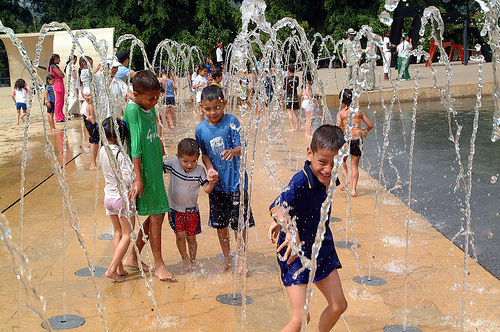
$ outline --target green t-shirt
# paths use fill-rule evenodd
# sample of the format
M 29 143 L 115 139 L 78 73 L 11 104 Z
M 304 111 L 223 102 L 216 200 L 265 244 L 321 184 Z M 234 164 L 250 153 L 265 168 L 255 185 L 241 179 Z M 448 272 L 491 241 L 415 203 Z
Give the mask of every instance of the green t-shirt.
M 163 159 L 160 139 L 157 130 L 157 125 L 155 112 L 154 108 L 148 111 L 144 110 L 135 103 L 129 103 L 125 109 L 124 116 L 124 120 L 127 124 L 128 131 L 127 142 L 129 149 L 130 158 L 141 158 L 142 164 L 141 173 L 143 185 L 142 197 L 137 196 L 137 210 L 139 215 L 153 215 L 162 214 L 170 211 L 163 178 Z

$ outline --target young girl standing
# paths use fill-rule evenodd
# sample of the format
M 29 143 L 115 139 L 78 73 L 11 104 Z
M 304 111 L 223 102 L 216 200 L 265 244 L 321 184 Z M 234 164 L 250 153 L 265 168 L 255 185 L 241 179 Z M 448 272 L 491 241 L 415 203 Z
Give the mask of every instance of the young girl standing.
M 55 93 L 56 97 L 55 108 L 55 122 L 65 122 L 65 116 L 63 112 L 65 91 L 63 79 L 65 75 L 58 66 L 60 62 L 60 56 L 57 54 L 53 54 L 50 59 L 49 64 L 49 71 L 55 78 L 55 82 L 53 86 Z
M 359 161 L 362 154 L 362 139 L 364 139 L 368 136 L 368 132 L 373 128 L 373 125 L 364 112 L 359 109 L 353 117 L 354 125 L 352 128 L 352 136 L 350 140 L 351 170 L 351 189 L 350 193 L 352 197 L 356 196 L 356 189 L 359 176 Z M 352 101 L 352 91 L 349 89 L 345 89 L 339 93 L 339 99 L 343 108 L 337 115 L 337 126 L 341 127 L 345 134 L 347 123 L 347 119 L 351 111 L 350 109 L 350 105 Z M 347 163 L 347 156 L 345 156 L 341 168 L 343 175 L 345 184 L 341 190 L 345 190 L 349 183 L 348 171 L 346 161 Z M 361 128 L 361 122 L 365 122 L 366 128 Z
M 49 124 L 51 132 L 56 130 L 54 118 L 55 99 L 55 95 L 53 87 L 55 80 L 54 76 L 50 74 L 48 74 L 46 78 L 46 87 L 44 97 L 43 105 L 47 107 L 48 119 Z
M 17 114 L 16 119 L 16 124 L 19 125 L 20 119 L 24 121 L 24 117 L 26 116 L 27 104 L 26 105 L 27 97 L 29 91 L 26 86 L 26 82 L 22 79 L 18 79 L 15 83 L 13 92 L 12 97 L 16 105 Z M 23 114 L 21 116 L 21 110 L 23 110 Z
M 305 131 L 305 137 L 310 139 L 311 115 L 312 111 L 314 107 L 312 86 L 313 84 L 313 78 L 309 70 L 305 75 L 304 79 L 304 83 L 302 87 L 302 109 L 304 110 L 306 118 Z
M 122 262 L 124 256 L 128 249 L 130 242 L 130 235 L 135 223 L 135 212 L 130 204 L 128 197 L 128 192 L 123 192 L 126 202 L 121 198 L 118 186 L 117 178 L 114 173 L 107 153 L 104 145 L 100 149 L 100 159 L 105 181 L 105 186 L 104 190 L 105 194 L 104 201 L 104 205 L 113 225 L 114 231 L 114 238 L 113 243 L 114 249 L 114 253 L 109 269 L 105 272 L 105 276 L 117 282 L 123 282 L 127 273 L 124 269 Z M 131 183 L 132 165 L 128 163 L 124 155 L 125 152 L 120 150 L 118 143 L 118 138 L 115 132 L 112 117 L 107 117 L 103 123 L 103 127 L 114 158 L 115 158 L 124 184 L 124 188 L 130 188 Z M 122 120 L 116 118 L 119 130 L 119 137 L 124 143 L 127 128 Z M 126 216 L 127 208 L 130 212 L 130 223 Z

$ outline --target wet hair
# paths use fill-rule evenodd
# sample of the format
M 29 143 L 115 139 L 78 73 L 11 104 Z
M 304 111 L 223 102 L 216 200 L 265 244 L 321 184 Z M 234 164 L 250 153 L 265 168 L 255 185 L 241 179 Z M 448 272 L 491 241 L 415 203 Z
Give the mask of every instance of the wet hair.
M 307 85 L 312 85 L 312 84 L 314 80 L 312 75 L 310 71 L 307 71 L 304 76 L 303 81 L 302 88 L 303 88 Z
M 288 67 L 288 71 L 291 73 L 295 73 L 295 66 L 292 64 L 291 63 Z
M 352 101 L 352 91 L 349 89 L 343 89 L 339 94 L 339 100 L 340 102 L 345 104 L 349 107 Z
M 116 57 L 118 61 L 118 62 L 122 63 L 128 59 L 129 59 L 129 53 L 125 51 L 120 51 L 116 53 Z
M 184 138 L 178 143 L 177 152 L 178 157 L 187 156 L 192 156 L 199 155 L 200 154 L 198 142 L 195 139 L 191 138 Z
M 46 77 L 46 82 L 48 85 L 48 81 L 56 78 L 55 77 L 55 76 L 51 74 L 48 74 Z
M 338 151 L 345 143 L 344 135 L 342 130 L 338 126 L 334 126 L 329 124 L 325 124 L 317 128 L 314 133 L 311 141 L 310 148 L 314 154 L 316 152 L 320 149 L 324 149 L 332 151 Z
M 115 131 L 113 119 L 112 117 L 108 117 L 103 121 L 102 125 L 106 135 L 107 140 L 113 139 L 117 139 L 117 137 Z M 118 128 L 121 141 L 123 143 L 127 135 L 128 131 L 127 126 L 126 128 L 126 123 L 119 118 L 117 116 L 116 121 L 117 125 L 118 123 Z
M 22 90 L 26 88 L 26 83 L 24 79 L 20 78 L 21 79 L 17 79 L 14 86 L 14 90 Z
M 224 101 L 224 96 L 223 92 L 221 88 L 215 85 L 211 85 L 203 89 L 201 96 L 201 101 L 211 101 L 215 99 L 219 99 L 220 101 Z
M 50 71 L 50 69 L 52 65 L 56 65 L 57 66 L 54 61 L 56 59 L 61 57 L 57 54 L 53 54 L 50 59 L 49 62 L 48 70 Z
M 214 80 L 222 76 L 222 72 L 218 69 L 217 69 L 213 71 L 212 70 L 211 76 L 212 74 L 212 77 Z
M 132 84 L 133 88 L 133 91 L 139 93 L 137 94 L 142 94 L 146 92 L 153 91 L 157 91 L 155 90 L 161 91 L 161 85 L 158 79 L 154 73 L 148 70 L 142 70 L 137 73 L 134 77 Z

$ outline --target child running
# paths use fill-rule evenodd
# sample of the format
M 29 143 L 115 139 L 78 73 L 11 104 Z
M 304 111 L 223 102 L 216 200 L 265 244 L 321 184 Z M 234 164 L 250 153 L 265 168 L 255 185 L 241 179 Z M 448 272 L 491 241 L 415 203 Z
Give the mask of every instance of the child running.
M 177 150 L 177 157 L 164 162 L 164 171 L 171 174 L 168 192 L 168 199 L 171 210 L 169 213 L 169 222 L 176 235 L 176 243 L 180 254 L 184 262 L 184 270 L 189 271 L 194 269 L 197 251 L 197 247 L 196 234 L 201 233 L 201 224 L 197 201 L 200 186 L 202 186 L 205 192 L 209 194 L 213 191 L 218 175 L 215 170 L 211 170 L 208 175 L 208 179 L 204 168 L 197 164 L 200 155 L 199 146 L 196 140 L 191 138 L 185 138 L 179 142 Z M 186 250 L 186 241 L 189 252 L 189 256 Z
M 314 132 L 310 146 L 307 150 L 307 158 L 303 170 L 294 175 L 288 186 L 272 204 L 270 210 L 273 220 L 269 228 L 268 236 L 271 243 L 275 243 L 275 238 L 279 234 L 277 249 L 282 281 L 289 296 L 292 311 L 290 321 L 281 331 L 300 331 L 306 300 L 306 291 L 310 273 L 309 269 L 304 270 L 294 278 L 294 274 L 303 266 L 297 254 L 292 254 L 291 242 L 298 244 L 302 242 L 301 250 L 307 258 L 311 259 L 312 250 L 321 216 L 321 207 L 327 196 L 327 190 L 331 179 L 334 166 L 334 158 L 345 142 L 340 128 L 332 125 L 323 125 Z M 316 331 L 330 331 L 347 307 L 339 275 L 337 269 L 342 268 L 334 246 L 333 236 L 329 226 L 329 216 L 326 220 L 326 230 L 317 259 L 317 268 L 313 282 L 321 292 L 329 304 L 321 314 Z M 291 229 L 296 229 L 296 238 L 292 240 Z M 291 219 L 296 221 L 296 227 L 290 224 Z
M 354 197 L 357 193 L 356 189 L 359 176 L 359 163 L 362 152 L 362 140 L 368 136 L 368 132 L 373 128 L 373 125 L 366 115 L 359 109 L 354 116 L 353 120 L 354 124 L 352 128 L 352 136 L 350 142 L 351 168 L 351 180 L 349 181 L 347 165 L 347 156 L 345 157 L 341 167 L 345 183 L 341 190 L 345 190 L 350 182 L 351 186 L 350 195 Z M 345 133 L 347 123 L 347 119 L 351 111 L 350 109 L 350 105 L 352 101 L 352 91 L 349 89 L 343 89 L 339 95 L 339 99 L 341 102 L 342 110 L 337 115 L 337 126 L 340 126 Z M 365 123 L 366 127 L 361 129 L 361 120 Z
M 128 199 L 128 192 L 123 192 L 126 202 L 121 198 L 116 175 L 113 171 L 105 146 L 100 147 L 100 159 L 105 181 L 104 193 L 105 191 L 104 203 L 106 214 L 110 217 L 114 230 L 114 237 L 113 241 L 114 253 L 109 269 L 105 272 L 105 276 L 117 282 L 121 282 L 125 281 L 126 272 L 123 267 L 122 260 L 130 244 L 130 235 L 135 223 L 135 212 Z M 124 188 L 130 188 L 131 182 L 132 168 L 121 151 L 118 145 L 118 138 L 115 132 L 114 127 L 113 119 L 109 117 L 103 121 L 103 126 L 109 146 L 115 159 L 124 182 Z M 116 121 L 119 129 L 119 138 L 123 142 L 126 136 L 127 129 L 123 121 L 116 117 Z M 128 209 L 130 212 L 130 223 L 127 218 L 126 213 Z
M 27 95 L 29 94 L 29 90 L 27 89 L 25 79 L 18 79 L 15 83 L 12 98 L 16 105 L 17 114 L 16 119 L 16 124 L 19 125 L 20 123 L 20 118 L 24 123 L 24 119 L 26 115 L 27 107 Z M 21 114 L 21 110 L 24 112 Z
M 138 235 L 136 245 L 140 253 L 149 238 L 155 264 L 155 275 L 162 281 L 175 281 L 176 279 L 167 269 L 162 257 L 161 246 L 161 230 L 166 212 L 170 211 L 163 178 L 163 159 L 164 149 L 159 136 L 161 132 L 156 116 L 155 107 L 160 96 L 161 85 L 156 76 L 151 71 L 143 70 L 135 75 L 133 82 L 132 102 L 128 104 L 125 110 L 124 119 L 128 127 L 127 144 L 134 167 L 135 178 L 132 185 L 132 199 L 137 199 L 137 209 L 138 215 L 147 217 Z M 133 268 L 139 268 L 139 259 L 133 249 L 124 261 L 124 265 Z M 149 271 L 149 267 L 142 263 L 143 270 Z
M 224 257 L 224 262 L 218 268 L 218 272 L 223 272 L 231 267 L 229 224 L 234 231 L 237 242 L 239 233 L 245 242 L 246 237 L 246 227 L 238 228 L 240 197 L 240 166 L 241 146 L 239 129 L 241 125 L 235 115 L 223 113 L 227 102 L 224 98 L 222 90 L 216 86 L 209 86 L 204 89 L 201 97 L 200 110 L 204 112 L 207 119 L 197 125 L 195 133 L 196 139 L 200 146 L 203 162 L 209 175 L 216 169 L 219 177 L 214 189 L 209 195 L 210 214 L 209 226 L 217 229 L 219 241 Z M 246 173 L 243 191 L 244 199 L 244 220 L 248 219 L 248 227 L 255 226 L 253 216 L 248 201 Z M 244 248 L 238 248 L 240 259 L 246 246 L 244 242 Z M 237 271 L 243 274 L 242 260 Z
M 48 74 L 46 78 L 46 87 L 44 95 L 44 100 L 43 105 L 47 107 L 48 121 L 51 132 L 56 130 L 55 123 L 54 115 L 55 109 L 55 100 L 56 100 L 54 91 L 53 86 L 55 82 L 55 78 L 52 74 Z

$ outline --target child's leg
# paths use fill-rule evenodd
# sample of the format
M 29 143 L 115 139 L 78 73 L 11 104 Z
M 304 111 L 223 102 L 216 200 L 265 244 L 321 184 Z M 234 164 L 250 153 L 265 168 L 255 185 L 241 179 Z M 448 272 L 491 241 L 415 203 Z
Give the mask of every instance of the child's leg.
M 217 229 L 217 232 L 219 241 L 224 257 L 224 261 L 222 265 L 218 267 L 218 272 L 222 273 L 223 272 L 230 268 L 231 264 L 230 247 L 230 240 L 228 227 L 226 227 L 221 229 Z
M 290 320 L 287 324 L 280 332 L 297 332 L 301 330 L 302 320 L 304 312 L 304 306 L 306 302 L 306 292 L 307 284 L 299 284 L 297 285 L 287 286 L 285 287 L 290 300 L 291 308 L 292 311 Z M 308 314 L 307 319 L 309 322 L 310 317 Z
M 342 314 L 347 308 L 347 302 L 344 295 L 340 279 L 337 270 L 335 270 L 325 278 L 315 283 L 318 288 L 323 294 L 328 303 L 328 305 L 322 313 L 316 331 L 330 331 L 336 323 Z
M 238 273 L 241 274 L 243 270 L 243 256 L 246 252 L 247 245 L 246 242 L 246 229 L 241 232 L 242 242 L 240 245 L 239 236 L 240 235 L 236 230 L 235 233 L 235 240 L 237 244 L 238 248 L 238 262 L 239 266 L 238 269 Z M 248 269 L 246 269 L 246 273 L 248 273 Z
M 301 127 L 301 123 L 300 114 L 298 109 L 294 109 L 294 113 L 297 123 L 297 131 L 300 131 Z
M 16 118 L 16 123 L 18 126 L 20 122 L 21 108 L 20 108 L 15 111 L 17 111 Z
M 124 259 L 123 265 L 127 267 L 134 268 L 138 269 L 139 267 L 138 263 L 139 259 L 136 252 L 136 246 L 139 253 L 140 254 L 143 248 L 148 240 L 150 223 L 150 216 L 144 222 L 137 236 L 136 242 L 128 256 Z M 142 267 L 145 272 L 149 272 L 150 268 L 142 262 Z
M 175 281 L 176 279 L 166 268 L 165 264 L 162 258 L 161 247 L 161 230 L 165 214 L 158 214 L 149 216 L 150 221 L 149 232 L 149 239 L 153 255 L 155 262 L 155 275 L 161 280 Z
M 295 127 L 294 127 L 292 115 L 292 111 L 291 109 L 287 109 L 288 114 L 289 118 L 290 125 L 291 127 L 291 131 L 295 131 Z
M 108 269 L 105 273 L 105 276 L 117 282 L 123 282 L 125 279 L 117 273 L 117 269 L 120 262 L 121 262 L 121 257 L 118 261 L 117 248 L 122 238 L 122 226 L 119 219 L 118 215 L 110 215 L 110 218 L 113 225 L 114 231 L 114 238 L 113 242 L 114 248 L 114 253 L 113 258 L 110 265 Z
M 191 260 L 188 254 L 187 255 L 186 244 L 186 233 L 187 232 L 183 231 L 181 232 L 177 232 L 175 233 L 176 237 L 176 244 L 182 259 L 184 262 L 184 268 L 185 270 L 189 270 L 191 268 L 192 264 Z
M 360 157 L 355 156 L 351 156 L 351 196 L 356 196 L 356 189 L 359 176 L 359 166 Z
M 195 262 L 197 253 L 197 243 L 196 236 L 187 236 L 186 238 L 188 246 L 189 254 L 190 258 L 192 262 Z
M 90 159 L 91 157 L 90 163 L 89 170 L 97 170 L 97 162 L 96 164 L 97 155 L 99 147 L 98 144 L 94 143 L 90 143 Z
M 341 191 L 344 191 L 347 186 L 348 186 L 349 182 L 347 166 L 347 160 L 348 156 L 345 156 L 341 165 L 341 169 L 343 176 L 344 181 L 344 185 L 341 187 Z
M 54 113 L 48 113 L 48 118 L 49 126 L 52 131 L 55 131 L 56 129 L 55 124 Z

